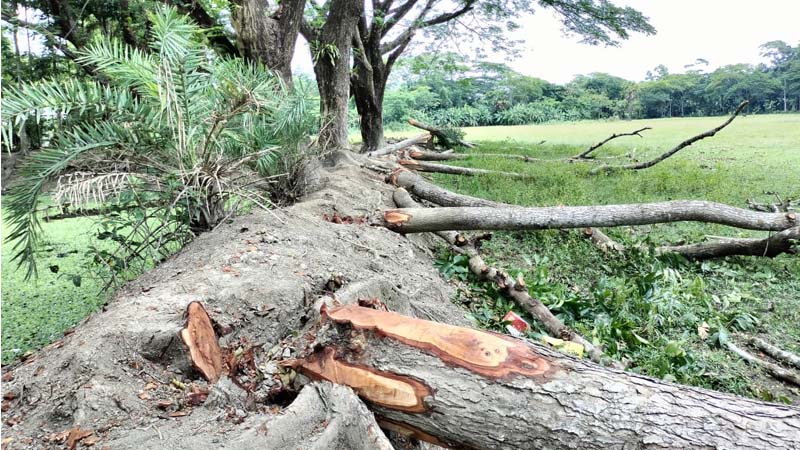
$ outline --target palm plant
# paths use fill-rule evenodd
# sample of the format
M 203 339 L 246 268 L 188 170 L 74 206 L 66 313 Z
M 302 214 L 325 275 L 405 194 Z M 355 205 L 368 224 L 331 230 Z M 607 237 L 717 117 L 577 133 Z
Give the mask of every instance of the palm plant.
M 152 24 L 149 51 L 131 48 L 118 41 L 100 40 L 81 53 L 79 63 L 94 66 L 102 81 L 42 81 L 19 88 L 5 87 L 2 107 L 4 142 L 10 146 L 12 132 L 30 120 L 56 122 L 57 130 L 42 150 L 31 155 L 20 170 L 21 181 L 12 187 L 5 203 L 11 231 L 7 239 L 14 243 L 14 258 L 20 266 L 27 265 L 27 277 L 37 274 L 34 256 L 41 233 L 39 209 L 48 196 L 61 205 L 80 209 L 92 205 L 109 206 L 104 217 L 117 225 L 110 228 L 120 250 L 113 259 L 107 252 L 100 259 L 118 269 L 143 256 L 159 258 L 175 249 L 166 243 L 183 243 L 194 232 L 212 229 L 245 204 L 267 207 L 270 200 L 264 188 L 270 181 L 270 169 L 278 158 L 302 145 L 315 124 L 307 87 L 287 89 L 277 77 L 254 64 L 235 59 L 219 59 L 204 45 L 202 30 L 173 8 L 164 6 L 150 16 Z

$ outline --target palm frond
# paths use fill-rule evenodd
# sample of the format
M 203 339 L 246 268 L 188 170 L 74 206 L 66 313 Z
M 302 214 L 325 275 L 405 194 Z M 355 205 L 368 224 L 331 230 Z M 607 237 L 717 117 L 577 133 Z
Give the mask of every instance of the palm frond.
M 7 209 L 7 217 L 11 230 L 5 241 L 14 243 L 12 261 L 16 261 L 19 266 L 27 264 L 26 279 L 36 274 L 34 251 L 37 245 L 41 229 L 37 214 L 37 207 L 46 183 L 54 179 L 80 158 L 89 152 L 105 149 L 110 147 L 135 145 L 136 140 L 130 130 L 105 122 L 95 124 L 78 126 L 61 134 L 54 147 L 46 148 L 32 154 L 24 163 L 20 170 L 21 179 L 9 191 L 5 205 Z
M 151 55 L 140 50 L 129 46 L 116 39 L 98 39 L 82 51 L 77 61 L 94 67 L 101 73 L 121 87 L 134 89 L 140 95 L 152 98 L 158 98 L 158 63 Z
M 71 114 L 83 116 L 90 112 L 96 116 L 136 111 L 140 105 L 128 90 L 104 85 L 94 81 L 81 81 L 73 79 L 64 81 L 56 80 L 47 80 L 25 85 L 19 88 L 4 85 L 4 93 L 2 101 L 3 131 L 3 140 L 6 146 L 10 146 L 12 141 L 11 136 L 15 128 L 20 130 L 31 117 L 38 124 L 44 119 L 59 119 Z

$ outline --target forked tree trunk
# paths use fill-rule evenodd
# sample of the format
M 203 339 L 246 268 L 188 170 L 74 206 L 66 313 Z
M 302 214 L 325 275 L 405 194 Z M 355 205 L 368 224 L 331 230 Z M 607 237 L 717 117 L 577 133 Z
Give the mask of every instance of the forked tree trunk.
M 319 144 L 325 148 L 346 148 L 348 144 L 348 102 L 350 95 L 350 60 L 354 28 L 363 8 L 363 2 L 358 0 L 332 0 L 326 21 L 316 37 L 316 42 L 310 42 L 316 78 L 320 95 L 321 127 L 319 134 Z
M 281 2 L 277 11 L 270 15 L 267 10 L 265 0 L 236 0 L 233 10 L 232 24 L 236 30 L 238 43 L 245 58 L 261 63 L 278 74 L 287 86 L 292 86 L 291 62 L 293 57 L 299 28 L 302 19 L 305 0 L 286 0 Z
M 642 376 L 611 370 L 551 351 L 544 347 L 493 333 L 431 322 L 398 314 L 349 305 L 322 312 L 327 322 L 317 334 L 312 353 L 290 364 L 308 376 L 350 386 L 370 404 L 381 426 L 441 445 L 480 449 L 522 449 L 693 448 L 788 449 L 800 446 L 800 409 L 739 398 L 705 390 L 665 383 Z
M 717 203 L 704 201 L 683 200 L 665 202 L 619 205 L 520 208 L 465 207 L 428 209 L 420 208 L 385 210 L 384 217 L 387 226 L 399 232 L 409 233 L 454 230 L 529 230 L 640 225 L 686 221 L 714 223 L 746 229 L 773 231 L 781 231 L 797 225 L 797 216 L 793 213 L 761 213 Z

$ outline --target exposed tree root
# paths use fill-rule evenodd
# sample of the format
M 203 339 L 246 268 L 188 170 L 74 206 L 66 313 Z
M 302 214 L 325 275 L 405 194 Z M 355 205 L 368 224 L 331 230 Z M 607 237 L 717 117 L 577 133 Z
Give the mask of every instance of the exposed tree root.
M 777 360 L 791 365 L 799 369 L 800 369 L 800 355 L 795 354 L 779 348 L 757 337 L 753 337 L 749 341 L 760 350 Z
M 476 276 L 483 280 L 493 282 L 502 293 L 512 299 L 529 313 L 553 336 L 574 342 L 583 346 L 589 358 L 598 363 L 604 363 L 622 368 L 620 364 L 610 360 L 597 348 L 554 316 L 546 306 L 537 299 L 530 296 L 523 280 L 515 280 L 505 272 L 486 264 L 473 244 L 457 232 L 453 231 L 444 231 L 435 233 L 457 250 L 469 256 L 469 269 Z M 397 206 L 415 208 L 419 206 L 404 188 L 398 188 L 395 192 L 393 198 Z

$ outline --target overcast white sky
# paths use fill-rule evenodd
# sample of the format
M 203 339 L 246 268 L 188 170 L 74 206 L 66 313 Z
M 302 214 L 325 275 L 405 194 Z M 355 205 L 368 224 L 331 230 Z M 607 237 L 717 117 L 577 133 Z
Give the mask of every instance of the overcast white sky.
M 605 72 L 635 81 L 644 79 L 646 72 L 659 64 L 665 64 L 672 73 L 684 72 L 684 66 L 701 57 L 709 61 L 709 71 L 726 64 L 761 62 L 759 45 L 772 40 L 783 40 L 793 45 L 800 43 L 800 0 L 615 0 L 614 4 L 632 6 L 648 17 L 658 32 L 653 36 L 634 35 L 618 47 L 595 47 L 578 43 L 579 37 L 563 37 L 560 23 L 550 11 L 539 10 L 533 16 L 521 19 L 522 27 L 512 38 L 524 40 L 520 57 L 506 62 L 517 71 L 557 83 L 566 83 L 576 75 L 594 72 Z M 295 68 L 311 74 L 311 63 L 304 40 L 298 47 L 295 59 Z M 491 58 L 500 63 L 503 58 Z

